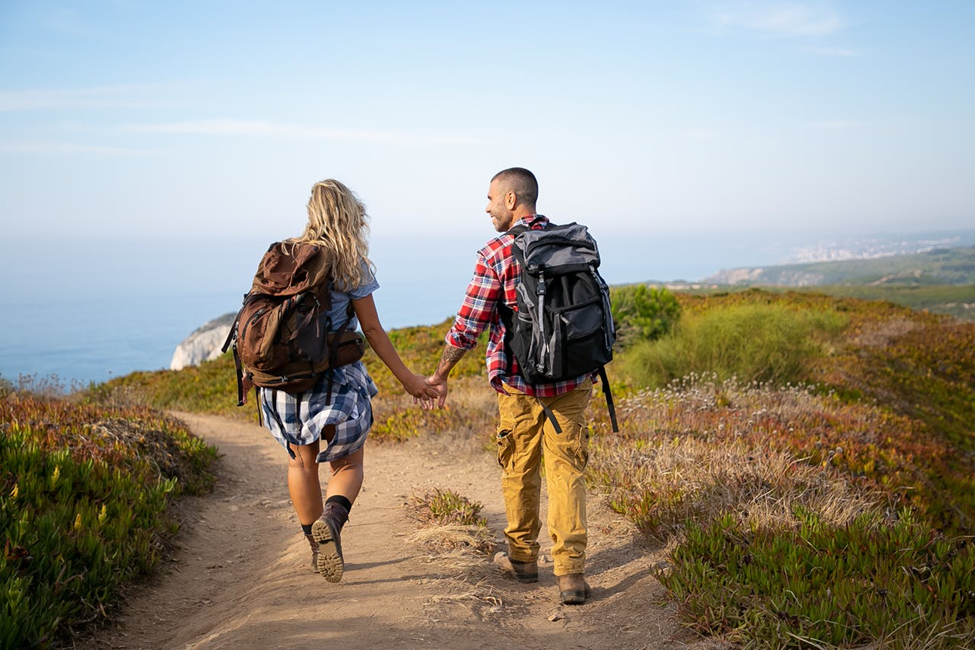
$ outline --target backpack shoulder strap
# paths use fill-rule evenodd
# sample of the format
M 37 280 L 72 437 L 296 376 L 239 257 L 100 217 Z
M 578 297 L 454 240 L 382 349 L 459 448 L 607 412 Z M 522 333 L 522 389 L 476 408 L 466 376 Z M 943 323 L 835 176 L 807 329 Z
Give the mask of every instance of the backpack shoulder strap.
M 534 226 L 543 218 L 541 215 L 536 215 L 536 218 L 534 219 L 527 225 L 520 223 L 514 226 L 505 233 L 517 236 L 517 235 L 530 230 L 535 230 Z M 541 229 L 547 229 L 555 226 L 550 221 Z

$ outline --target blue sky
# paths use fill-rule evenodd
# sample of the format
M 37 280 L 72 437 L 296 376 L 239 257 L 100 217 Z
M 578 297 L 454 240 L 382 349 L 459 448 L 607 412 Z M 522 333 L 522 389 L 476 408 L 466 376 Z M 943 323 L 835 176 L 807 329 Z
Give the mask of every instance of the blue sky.
M 857 232 L 972 228 L 975 199 L 975 2 L 779 2 L 725 1 L 572 3 L 568 2 L 185 2 L 0 0 L 0 216 L 5 243 L 57 238 L 74 241 L 142 239 L 157 242 L 235 238 L 263 241 L 299 233 L 310 186 L 323 177 L 338 177 L 358 192 L 369 207 L 376 237 L 440 233 L 482 240 L 491 234 L 484 197 L 491 174 L 509 165 L 529 166 L 541 182 L 540 210 L 559 221 L 584 221 L 605 238 L 724 231 L 853 230 Z

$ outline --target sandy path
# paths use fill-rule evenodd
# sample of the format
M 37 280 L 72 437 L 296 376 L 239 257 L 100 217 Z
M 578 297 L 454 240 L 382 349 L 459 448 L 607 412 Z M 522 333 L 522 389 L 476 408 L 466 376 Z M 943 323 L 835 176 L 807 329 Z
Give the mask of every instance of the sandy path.
M 308 569 L 308 549 L 291 508 L 284 479 L 286 462 L 283 450 L 258 425 L 244 425 L 218 417 L 181 414 L 191 429 L 221 450 L 217 489 L 211 496 L 186 502 L 187 522 L 178 538 L 178 550 L 156 579 L 131 590 L 118 622 L 86 645 L 98 648 L 377 648 L 632 648 L 721 647 L 688 634 L 675 620 L 672 607 L 659 604 L 664 589 L 649 573 L 655 558 L 640 546 L 629 524 L 609 510 L 598 496 L 592 498 L 589 573 L 594 599 L 581 608 L 560 606 L 550 563 L 543 563 L 539 585 L 521 585 L 498 576 L 487 558 L 458 558 L 434 554 L 408 538 L 417 530 L 404 505 L 410 495 L 436 487 L 452 489 L 481 503 L 497 540 L 504 525 L 499 480 L 500 471 L 491 455 L 469 441 L 430 436 L 404 444 L 368 445 L 366 455 L 366 482 L 343 535 L 347 569 L 341 584 L 329 584 Z M 542 529 L 543 555 L 550 545 Z

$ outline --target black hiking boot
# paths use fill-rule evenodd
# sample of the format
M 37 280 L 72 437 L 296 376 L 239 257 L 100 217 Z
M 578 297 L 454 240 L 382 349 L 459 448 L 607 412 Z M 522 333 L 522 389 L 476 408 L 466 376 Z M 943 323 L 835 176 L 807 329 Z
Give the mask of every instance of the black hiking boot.
M 340 581 L 344 572 L 344 561 L 342 553 L 340 536 L 341 530 L 348 519 L 348 512 L 342 505 L 333 502 L 325 504 L 322 516 L 312 524 L 312 539 L 319 544 L 319 552 L 317 558 L 317 570 L 327 581 L 335 583 Z

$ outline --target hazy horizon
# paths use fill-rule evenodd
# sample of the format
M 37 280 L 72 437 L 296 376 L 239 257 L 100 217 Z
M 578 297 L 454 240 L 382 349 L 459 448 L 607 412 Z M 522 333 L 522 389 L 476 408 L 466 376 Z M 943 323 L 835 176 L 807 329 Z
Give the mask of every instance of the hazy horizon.
M 267 241 L 240 242 L 215 240 L 182 242 L 41 242 L 43 246 L 15 248 L 0 257 L 0 275 L 10 278 L 29 269 L 30 283 L 0 283 L 0 376 L 15 380 L 19 374 L 44 376 L 56 374 L 64 381 L 102 381 L 134 371 L 166 368 L 177 345 L 199 326 L 224 314 L 236 311 Z M 492 233 L 435 241 L 416 232 L 412 237 L 374 235 L 372 253 L 381 287 L 374 296 L 384 327 L 393 328 L 439 323 L 451 316 L 459 306 L 473 266 L 474 252 Z M 601 271 L 611 285 L 647 281 L 694 280 L 726 268 L 769 265 L 787 260 L 790 248 L 777 233 L 709 233 L 631 237 L 603 236 L 596 232 L 603 260 Z M 951 231 L 974 244 L 975 230 Z M 803 239 L 801 233 L 791 233 L 797 244 L 814 244 L 816 239 Z M 421 252 L 427 262 L 417 262 Z
M 270 241 L 251 237 L 174 240 L 151 239 L 133 240 L 101 235 L 93 239 L 52 237 L 8 250 L 0 259 L 0 274 L 9 279 L 29 274 L 29 281 L 0 283 L 0 301 L 42 301 L 55 294 L 60 299 L 110 296 L 132 291 L 142 296 L 244 295 L 257 264 Z M 610 284 L 644 282 L 699 281 L 724 269 L 796 263 L 798 251 L 825 244 L 841 245 L 856 241 L 874 239 L 958 237 L 960 245 L 975 245 L 975 229 L 856 232 L 800 230 L 780 231 L 717 230 L 697 232 L 659 232 L 603 233 L 599 222 L 586 224 L 598 243 L 603 261 L 601 272 Z M 416 284 L 427 292 L 460 297 L 472 271 L 476 251 L 495 234 L 489 226 L 476 233 L 415 232 L 403 234 L 372 232 L 370 252 L 382 286 Z M 293 229 L 277 239 L 298 233 Z

